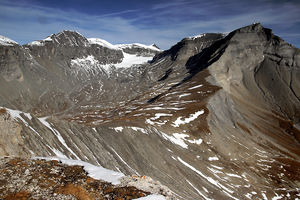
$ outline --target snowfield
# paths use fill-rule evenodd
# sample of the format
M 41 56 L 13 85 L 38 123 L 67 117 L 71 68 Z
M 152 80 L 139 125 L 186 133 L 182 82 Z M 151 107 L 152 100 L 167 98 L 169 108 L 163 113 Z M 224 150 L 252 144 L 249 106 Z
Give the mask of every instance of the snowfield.
M 128 68 L 134 65 L 137 65 L 146 63 L 154 58 L 152 56 L 150 57 L 145 57 L 139 56 L 132 54 L 130 54 L 123 52 L 124 57 L 121 63 L 115 64 L 113 65 L 116 66 L 118 68 Z

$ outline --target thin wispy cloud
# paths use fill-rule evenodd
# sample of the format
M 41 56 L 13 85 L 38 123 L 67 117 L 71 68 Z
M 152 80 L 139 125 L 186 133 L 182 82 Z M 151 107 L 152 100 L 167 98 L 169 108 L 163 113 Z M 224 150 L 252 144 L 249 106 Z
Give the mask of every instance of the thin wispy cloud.
M 139 8 L 131 8 L 124 3 L 120 9 L 112 12 L 107 11 L 96 13 L 82 12 L 77 8 L 68 8 L 52 7 L 34 4 L 29 4 L 24 0 L 23 3 L 2 0 L 0 3 L 0 34 L 5 35 L 21 43 L 26 43 L 33 40 L 42 39 L 53 33 L 66 29 L 76 30 L 88 37 L 99 37 L 107 40 L 113 43 L 121 43 L 138 42 L 147 44 L 156 43 L 165 50 L 183 38 L 205 32 L 228 32 L 232 30 L 258 21 L 269 28 L 273 28 L 275 33 L 282 36 L 292 42 L 296 45 L 300 46 L 300 41 L 298 33 L 300 32 L 300 4 L 296 3 L 292 1 L 286 2 L 262 0 L 252 1 L 241 1 L 234 0 L 230 1 L 220 0 L 203 1 L 183 0 L 176 0 L 171 2 L 155 3 Z

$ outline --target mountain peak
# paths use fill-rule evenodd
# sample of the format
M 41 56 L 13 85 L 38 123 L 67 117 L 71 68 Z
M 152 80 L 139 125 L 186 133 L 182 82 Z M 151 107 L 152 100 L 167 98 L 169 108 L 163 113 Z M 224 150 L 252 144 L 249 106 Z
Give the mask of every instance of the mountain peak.
M 242 33 L 247 33 L 262 32 L 271 34 L 272 32 L 272 30 L 264 27 L 260 24 L 262 23 L 254 23 L 252 24 L 238 29 L 235 31 Z
M 69 35 L 70 36 L 71 35 L 79 37 L 85 37 L 83 35 L 78 32 L 74 30 L 62 30 L 62 31 L 56 34 L 56 36 L 65 35 Z
M 160 49 L 156 44 L 152 44 L 151 46 L 156 47 L 154 48 Z
M 4 36 L 0 35 L 0 46 L 11 46 L 18 45 L 18 43 L 13 40 L 10 39 Z
M 43 40 L 39 40 L 28 43 L 27 45 L 34 46 L 43 46 L 48 42 L 59 44 L 62 44 L 66 46 L 88 46 L 89 44 L 88 40 L 82 35 L 76 31 L 66 30 L 64 30 L 56 34 L 52 34 Z
M 88 41 L 84 36 L 79 33 L 75 31 L 67 30 L 63 30 L 62 32 L 53 35 L 52 38 L 55 38 L 58 43 L 61 43 L 68 46 L 88 46 L 89 42 Z

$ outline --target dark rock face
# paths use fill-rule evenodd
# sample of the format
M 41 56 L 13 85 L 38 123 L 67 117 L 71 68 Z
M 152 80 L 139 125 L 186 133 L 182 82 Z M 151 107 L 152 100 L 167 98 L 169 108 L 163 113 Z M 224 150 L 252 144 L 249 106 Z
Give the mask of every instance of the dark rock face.
M 204 49 L 208 47 L 212 44 L 217 40 L 224 38 L 224 34 L 210 33 L 206 33 L 208 34 L 204 34 L 197 36 L 188 38 L 184 38 L 183 40 L 179 42 L 168 50 L 165 51 L 159 54 L 154 57 L 153 61 L 157 60 L 163 57 L 170 56 L 172 61 L 177 61 L 186 60 L 192 56 L 199 53 Z
M 79 58 L 83 58 L 87 56 L 87 55 L 92 56 L 102 64 L 118 63 L 122 61 L 123 55 L 121 50 L 111 49 L 95 44 L 90 44 L 88 40 L 84 37 L 78 33 L 73 31 L 64 31 L 57 34 L 53 34 L 43 41 L 37 41 L 24 46 L 30 50 L 30 51 L 35 58 L 42 61 L 49 60 L 53 62 L 57 62 L 66 63 L 70 64 L 71 59 Z
M 75 159 L 80 159 L 128 174 L 146 174 L 166 185 L 182 199 L 228 199 L 297 198 L 299 194 L 300 169 L 299 138 L 300 89 L 299 85 L 300 50 L 287 43 L 258 23 L 235 30 L 227 35 L 219 34 L 206 34 L 184 39 L 166 51 L 158 52 L 151 62 L 126 68 L 118 68 L 113 66 L 107 70 L 103 64 L 123 62 L 127 54 L 145 57 L 153 55 L 152 48 L 146 49 L 138 45 L 124 46 L 118 49 L 109 48 L 96 44 L 87 44 L 85 38 L 77 33 L 69 32 L 53 35 L 44 41 L 44 46 L 9 46 L 1 47 L 0 105 L 4 107 L 0 125 L 12 127 L 19 125 L 20 129 L 11 132 L 23 139 L 8 142 L 19 144 L 18 150 L 11 149 L 4 141 L 0 141 L 0 147 L 4 155 L 22 152 L 28 156 L 33 154 L 38 156 L 61 155 Z M 12 111 L 7 108 L 17 108 L 23 112 Z

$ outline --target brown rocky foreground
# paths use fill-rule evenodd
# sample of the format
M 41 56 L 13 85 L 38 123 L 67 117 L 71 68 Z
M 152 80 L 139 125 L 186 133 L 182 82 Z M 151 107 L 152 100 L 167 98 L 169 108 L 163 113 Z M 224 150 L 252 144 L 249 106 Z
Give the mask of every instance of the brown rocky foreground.
M 83 200 L 106 199 L 122 200 L 124 199 L 128 200 L 146 196 L 150 194 L 150 193 L 138 189 L 132 186 L 124 186 L 126 187 L 115 186 L 110 183 L 99 180 L 96 180 L 88 176 L 86 171 L 82 167 L 77 165 L 73 166 L 69 166 L 61 163 L 55 160 L 51 161 L 26 159 L 20 158 L 12 158 L 6 157 L 0 159 L 0 199 L 7 200 L 45 199 L 58 199 L 63 200 L 76 199 Z

